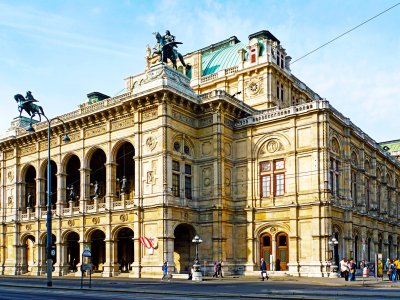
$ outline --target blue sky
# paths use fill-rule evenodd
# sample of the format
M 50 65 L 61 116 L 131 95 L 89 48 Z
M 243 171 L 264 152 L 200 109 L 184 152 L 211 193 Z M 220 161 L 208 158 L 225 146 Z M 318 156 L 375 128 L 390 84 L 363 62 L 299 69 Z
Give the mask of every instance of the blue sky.
M 43 107 L 47 116 L 52 117 L 74 110 L 84 101 L 88 93 L 98 91 L 113 97 L 124 88 L 123 78 L 145 71 L 145 44 L 154 45 L 153 31 L 165 32 L 168 28 L 183 44 L 179 49 L 183 55 L 235 35 L 242 41 L 247 41 L 249 34 L 265 29 L 273 33 L 294 60 L 380 12 L 396 4 L 398 0 L 313 0 L 308 1 L 280 0 L 203 1 L 175 0 L 158 1 L 114 0 L 0 0 L 0 98 L 1 104 L 0 135 L 9 128 L 11 120 L 18 115 L 16 103 L 13 98 L 16 93 L 25 94 L 29 89 Z M 292 73 L 330 103 L 376 141 L 400 139 L 400 122 L 396 122 L 400 109 L 400 5 L 340 39 L 292 65 Z

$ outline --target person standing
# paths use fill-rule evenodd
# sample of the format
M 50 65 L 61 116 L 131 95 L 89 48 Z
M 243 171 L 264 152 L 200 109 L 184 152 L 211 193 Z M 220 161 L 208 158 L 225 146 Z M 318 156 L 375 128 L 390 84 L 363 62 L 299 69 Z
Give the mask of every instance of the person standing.
M 356 264 L 354 261 L 355 260 L 350 260 L 349 267 L 350 274 L 349 278 L 350 276 L 350 281 L 355 281 Z
M 383 263 L 381 259 L 380 258 L 377 265 L 378 267 L 377 272 L 377 276 L 382 278 L 383 280 Z
M 340 264 L 340 270 L 343 278 L 344 276 L 346 282 L 347 280 L 348 282 L 349 272 L 349 271 L 347 263 L 347 259 L 345 258 L 344 258 L 340 261 L 339 266 Z
M 390 275 L 390 268 L 391 262 L 389 258 L 387 258 L 387 260 L 385 264 L 385 268 L 387 276 L 388 276 L 388 280 L 391 281 L 392 279 Z
M 395 262 L 396 268 L 397 280 L 400 280 L 400 259 L 396 258 Z
M 266 263 L 264 259 L 265 258 L 261 258 L 260 269 L 261 273 L 262 281 L 266 278 L 268 280 L 269 278 L 267 272 Z M 264 277 L 264 272 L 265 274 L 265 278 Z

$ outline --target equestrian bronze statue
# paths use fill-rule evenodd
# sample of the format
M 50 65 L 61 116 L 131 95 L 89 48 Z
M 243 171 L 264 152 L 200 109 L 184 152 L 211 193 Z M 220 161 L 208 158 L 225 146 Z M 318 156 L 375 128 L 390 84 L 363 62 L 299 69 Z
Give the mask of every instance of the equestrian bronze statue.
M 174 70 L 178 68 L 176 62 L 178 58 L 184 67 L 188 66 L 184 62 L 183 56 L 176 49 L 178 44 L 183 44 L 175 41 L 175 36 L 170 34 L 169 30 L 167 30 L 165 35 L 163 36 L 158 32 L 153 33 L 157 41 L 156 45 L 153 48 L 153 55 L 160 55 L 160 61 L 166 63 L 168 59 L 172 62 Z
M 15 94 L 14 98 L 18 104 L 18 109 L 20 113 L 20 118 L 23 110 L 24 111 L 29 115 L 31 119 L 36 115 L 40 116 L 39 117 L 40 122 L 42 114 L 43 116 L 45 115 L 42 107 L 34 103 L 34 102 L 38 102 L 33 96 L 31 92 L 29 90 L 26 94 L 26 97 L 20 94 Z

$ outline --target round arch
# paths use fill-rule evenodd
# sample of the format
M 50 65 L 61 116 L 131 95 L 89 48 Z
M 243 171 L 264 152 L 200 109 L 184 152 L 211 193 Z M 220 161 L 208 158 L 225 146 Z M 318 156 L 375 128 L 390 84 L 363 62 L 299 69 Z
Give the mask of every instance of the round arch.
M 195 236 L 196 232 L 195 228 L 191 224 L 185 223 L 180 223 L 175 226 L 174 231 L 174 255 L 173 253 L 174 258 L 175 268 L 178 273 L 188 273 L 191 268 L 194 259 L 195 253 L 195 247 L 192 242 L 193 237 Z
M 103 271 L 103 265 L 105 261 L 106 256 L 106 252 L 105 241 L 106 236 L 103 230 L 97 228 L 92 230 L 87 234 L 88 236 L 87 242 L 90 243 L 90 247 L 92 255 L 92 259 L 93 269 L 95 271 Z
M 289 139 L 283 134 L 277 133 L 273 133 L 275 134 L 268 135 L 263 137 L 255 143 L 252 154 L 252 157 L 260 157 L 260 154 L 267 145 L 272 141 L 280 142 L 284 150 L 285 149 L 289 149 L 291 145 L 291 143 Z M 276 151 L 280 151 L 278 147 Z
M 76 272 L 77 271 L 77 267 L 76 267 L 80 262 L 80 244 L 79 246 L 80 235 L 76 232 L 71 230 L 64 233 L 63 232 L 62 239 L 65 250 L 66 258 L 68 266 L 68 270 L 72 272 Z
M 134 230 L 129 227 L 125 226 L 121 226 L 115 233 L 115 238 L 117 250 L 115 251 L 117 255 L 114 260 L 119 263 L 119 267 L 121 272 L 129 272 L 131 269 L 131 265 L 134 261 Z
M 87 150 L 87 151 L 84 157 L 81 161 L 82 165 L 82 167 L 89 167 L 90 165 L 90 161 L 97 150 L 101 150 L 105 153 L 107 153 L 106 149 L 103 148 L 105 147 L 98 146 L 94 146 Z M 107 161 L 107 156 L 106 159 Z
M 134 194 L 135 186 L 135 163 L 134 159 L 135 153 L 135 149 L 132 143 L 128 141 L 123 141 L 125 142 L 118 143 L 118 147 L 114 147 L 115 155 L 112 160 L 116 163 L 116 180 L 113 181 L 117 187 L 117 195 L 124 195 L 129 197 L 123 199 L 132 199 Z M 117 186 L 117 182 L 119 183 Z
M 31 271 L 35 264 L 36 252 L 37 251 L 36 242 L 34 235 L 27 233 L 21 237 L 21 242 L 22 247 L 21 249 L 22 263 L 21 265 L 22 269 L 22 273 L 26 273 Z
M 179 146 L 184 147 L 180 149 L 180 152 L 184 153 L 186 155 L 191 156 L 189 157 L 194 158 L 198 157 L 197 148 L 196 148 L 192 138 L 190 136 L 182 134 L 183 133 L 178 133 L 174 135 L 173 135 L 171 141 L 172 139 L 172 148 L 176 142 L 181 143 L 183 142 L 184 145 L 180 144 L 182 145 Z M 190 148 L 187 150 L 189 151 L 185 150 L 185 146 Z

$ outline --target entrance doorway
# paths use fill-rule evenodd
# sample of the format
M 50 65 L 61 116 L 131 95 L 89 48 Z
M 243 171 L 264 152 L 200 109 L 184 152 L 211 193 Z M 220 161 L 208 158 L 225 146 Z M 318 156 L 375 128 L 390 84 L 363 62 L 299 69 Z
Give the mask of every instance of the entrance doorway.
M 288 235 L 285 233 L 279 233 L 276 237 L 276 243 L 277 247 L 276 252 L 277 259 L 276 260 L 276 271 L 286 271 L 287 269 L 287 264 L 289 260 L 288 243 Z
M 105 261 L 105 235 L 103 231 L 99 230 L 95 230 L 91 235 L 91 247 L 93 270 L 96 271 L 103 271 L 103 265 Z
M 174 242 L 174 258 L 175 268 L 177 273 L 188 273 L 190 269 L 194 262 L 194 247 L 191 242 L 194 235 L 194 231 L 193 227 L 187 224 L 181 224 L 176 227 L 174 234 L 175 237 Z
M 75 232 L 70 232 L 66 238 L 67 259 L 68 269 L 71 272 L 76 272 L 77 270 L 77 264 L 79 264 L 80 260 L 80 256 L 79 249 L 80 251 L 79 242 L 79 235 Z
M 270 257 L 272 253 L 272 250 L 271 235 L 267 233 L 261 236 L 260 241 L 261 248 L 260 251 L 261 258 L 259 259 L 263 258 L 266 263 L 267 270 L 270 270 L 271 268 L 270 261 Z
M 134 233 L 132 229 L 128 228 L 123 228 L 118 232 L 117 239 L 117 253 L 118 255 L 117 260 L 120 266 L 120 271 L 123 272 L 129 272 L 131 269 L 131 265 L 134 261 L 134 243 L 133 239 L 134 237 Z

